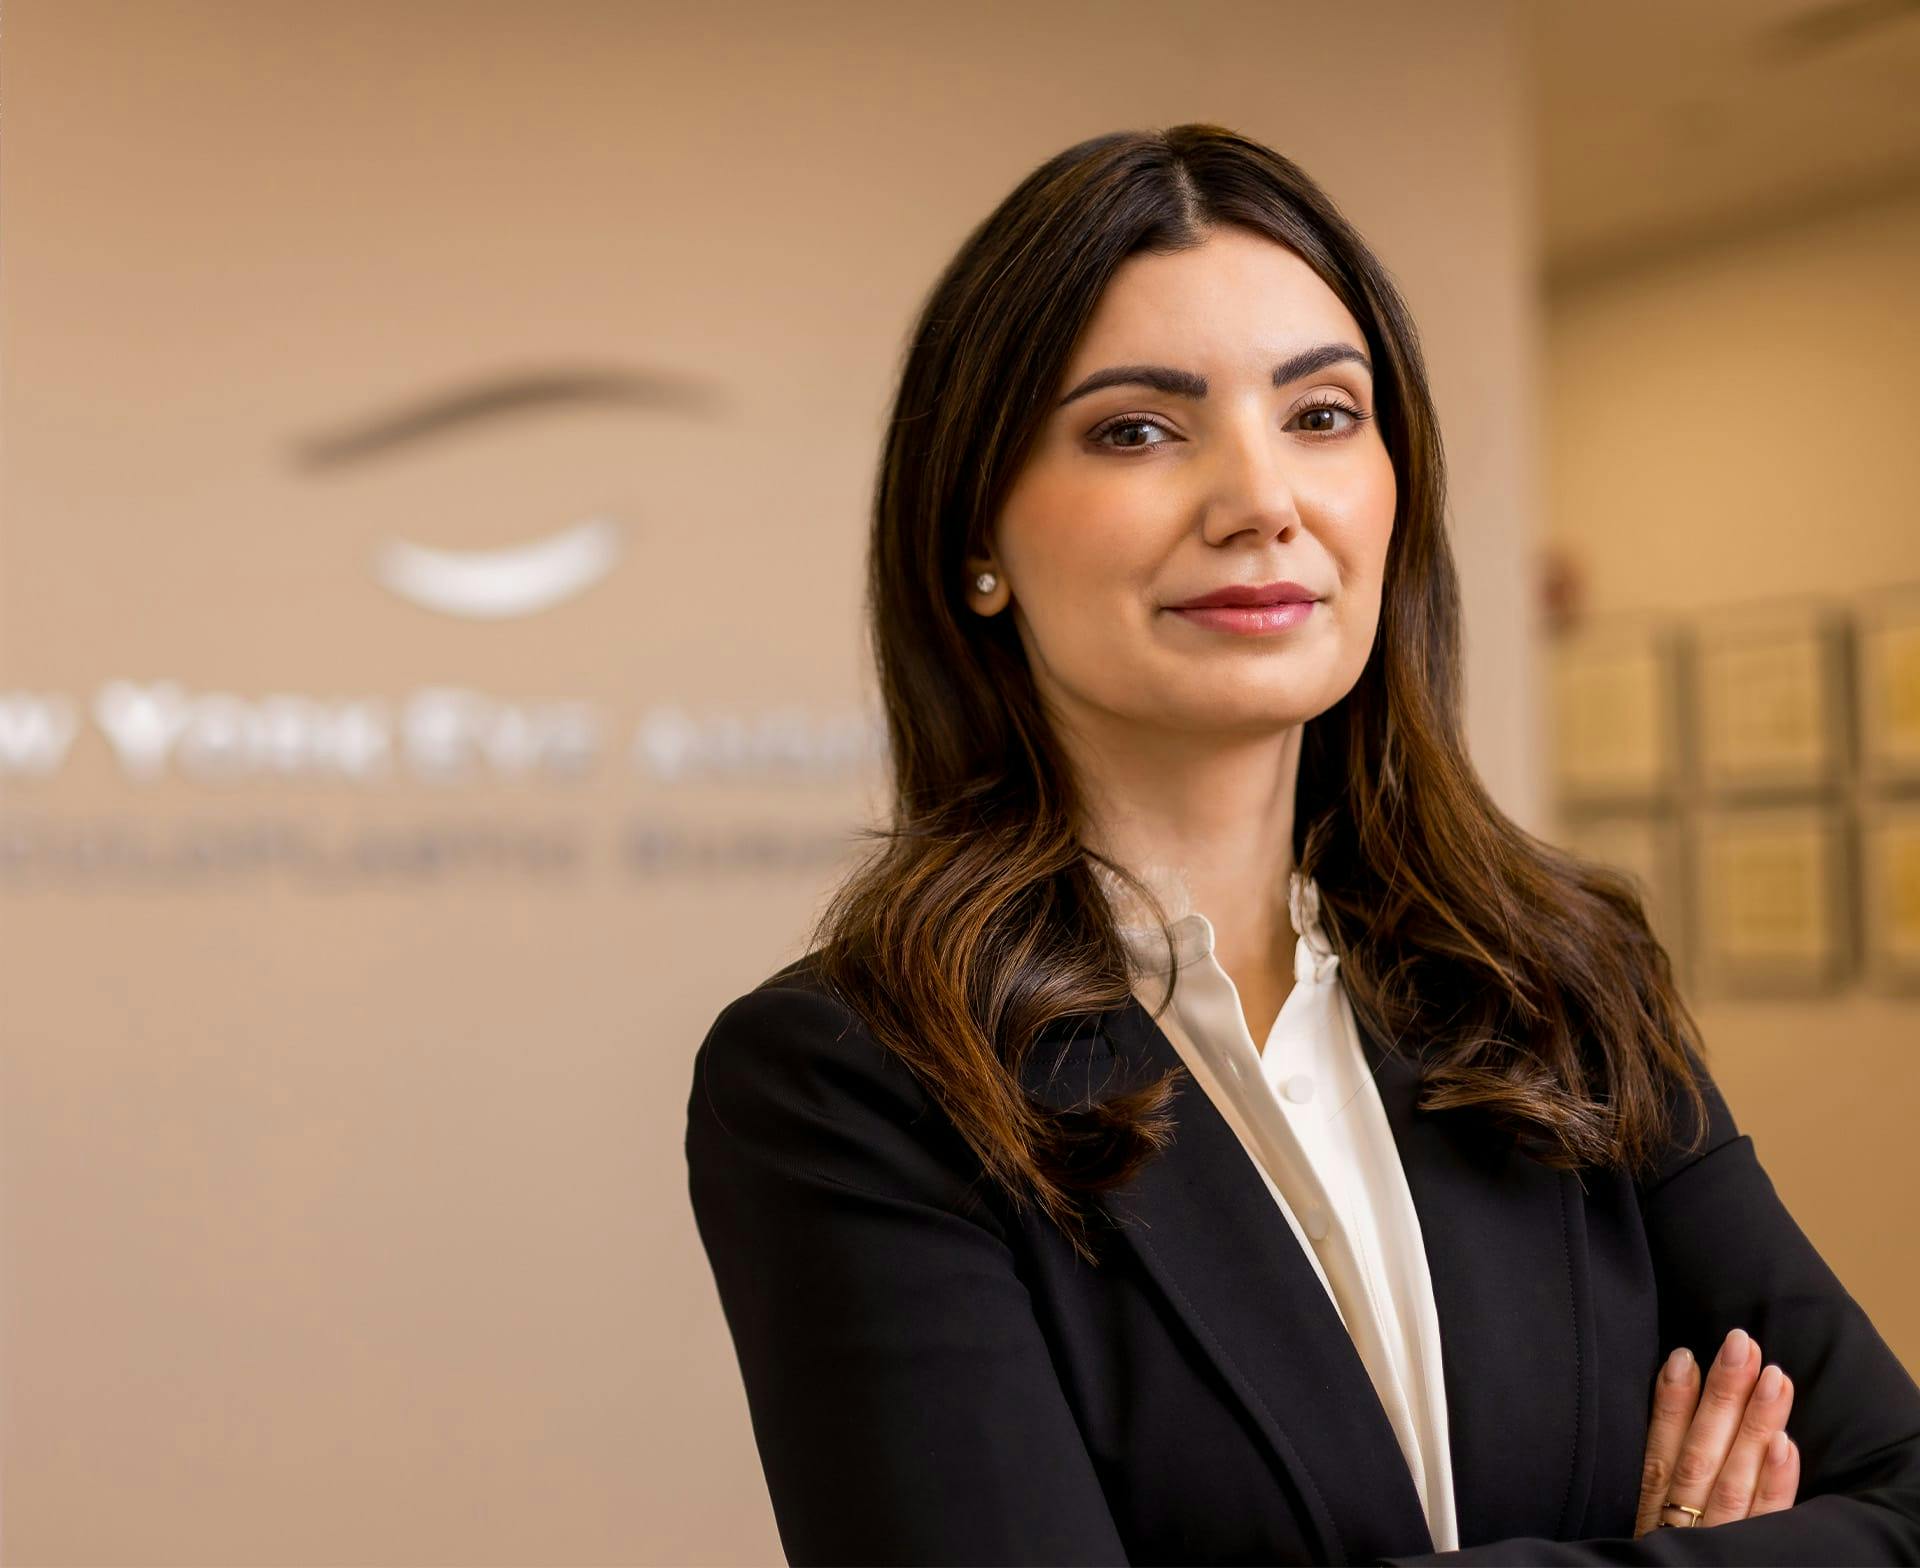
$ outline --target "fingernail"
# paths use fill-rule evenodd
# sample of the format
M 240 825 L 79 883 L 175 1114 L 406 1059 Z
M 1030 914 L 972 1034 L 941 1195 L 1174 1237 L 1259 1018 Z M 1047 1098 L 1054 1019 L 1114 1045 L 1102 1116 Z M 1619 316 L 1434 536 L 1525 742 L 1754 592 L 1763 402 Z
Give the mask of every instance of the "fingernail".
M 1789 1441 L 1784 1429 L 1775 1431 L 1769 1442 L 1768 1463 L 1775 1465 L 1785 1464 L 1789 1451 Z
M 1693 1361 L 1692 1354 L 1687 1347 L 1682 1346 L 1675 1349 L 1667 1359 L 1663 1372 L 1664 1379 L 1670 1383 L 1680 1383 L 1686 1380 Z
M 1781 1369 L 1775 1364 L 1769 1364 L 1762 1373 L 1756 1391 L 1758 1396 L 1762 1401 L 1775 1399 L 1781 1392 L 1784 1379 Z
M 1721 1362 L 1729 1370 L 1737 1370 L 1746 1364 L 1750 1353 L 1751 1339 L 1743 1329 L 1737 1328 L 1731 1330 L 1724 1343 L 1721 1355 Z

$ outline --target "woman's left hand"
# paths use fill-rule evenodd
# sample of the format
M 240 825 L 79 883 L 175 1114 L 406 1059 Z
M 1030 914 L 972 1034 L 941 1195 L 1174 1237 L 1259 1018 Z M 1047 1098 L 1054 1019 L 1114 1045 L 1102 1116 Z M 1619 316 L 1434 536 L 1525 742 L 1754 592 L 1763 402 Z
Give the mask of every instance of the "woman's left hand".
M 1793 1398 L 1792 1384 L 1778 1368 L 1763 1369 L 1760 1347 L 1741 1329 L 1731 1331 L 1703 1385 L 1693 1355 L 1679 1352 L 1657 1376 L 1635 1535 L 1662 1526 L 1669 1501 L 1702 1510 L 1694 1524 L 1712 1526 L 1792 1507 L 1799 1482 L 1799 1451 L 1783 1429 Z

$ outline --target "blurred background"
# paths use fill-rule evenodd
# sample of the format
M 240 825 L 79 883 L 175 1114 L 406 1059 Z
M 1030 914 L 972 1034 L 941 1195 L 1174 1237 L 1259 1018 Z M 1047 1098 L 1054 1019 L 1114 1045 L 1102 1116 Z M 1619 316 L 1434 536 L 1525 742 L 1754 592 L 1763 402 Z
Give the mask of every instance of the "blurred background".
M 1907 1240 L 1920 1151 L 1908 1130 L 1920 1082 L 1920 443 L 1920 5 L 1893 0 L 1633 0 L 1325 6 L 1233 0 L 1144 9 L 1044 0 L 967 5 L 447 0 L 11 0 L 0 49 L 0 1556 L 15 1563 L 749 1563 L 781 1560 L 729 1341 L 686 1202 L 682 1141 L 692 1053 L 721 1005 L 791 958 L 884 786 L 859 610 L 865 513 L 892 378 L 918 301 L 971 225 L 1043 158 L 1093 133 L 1211 119 L 1271 143 L 1321 180 L 1396 275 L 1422 328 L 1452 466 L 1452 525 L 1466 588 L 1470 743 L 1496 798 L 1526 827 L 1626 866 L 1645 886 L 1731 1103 L 1794 1214 L 1909 1367 L 1920 1371 L 1920 1273 Z

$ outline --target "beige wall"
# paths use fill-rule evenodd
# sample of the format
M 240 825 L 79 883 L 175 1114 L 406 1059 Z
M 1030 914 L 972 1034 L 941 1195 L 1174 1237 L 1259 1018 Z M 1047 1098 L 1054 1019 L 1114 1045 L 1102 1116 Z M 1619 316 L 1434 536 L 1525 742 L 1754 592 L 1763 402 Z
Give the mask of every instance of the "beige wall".
M 1553 540 L 1584 565 L 1594 612 L 1687 612 L 1800 594 L 1838 599 L 1893 583 L 1920 581 L 1920 445 L 1911 438 L 1920 385 L 1920 194 L 1809 223 L 1728 235 L 1724 242 L 1554 296 L 1549 316 L 1549 526 Z M 1920 1281 L 1905 1208 L 1920 1185 L 1920 1150 L 1909 1127 L 1920 1090 L 1920 1004 L 1854 989 L 1823 1001 L 1743 1003 L 1702 998 L 1698 1013 L 1720 1081 L 1787 1205 L 1908 1366 L 1920 1369 Z
M 778 1554 L 731 1350 L 687 1207 L 681 1142 L 692 1052 L 719 1006 L 790 957 L 835 868 L 805 849 L 863 818 L 875 776 L 665 781 L 627 767 L 621 741 L 664 703 L 717 722 L 791 706 L 824 722 L 866 702 L 858 608 L 864 511 L 890 376 L 915 303 L 966 229 L 1035 162 L 1087 134 L 1205 117 L 1269 140 L 1322 178 L 1399 277 L 1423 328 L 1455 472 L 1454 515 L 1468 593 L 1472 744 L 1497 795 L 1526 821 L 1538 816 L 1526 548 L 1535 520 L 1536 303 L 1521 68 L 1506 4 L 1299 9 L 1250 0 L 1155 11 L 1076 3 L 741 5 L 13 0 L 0 46 L 5 216 L 0 691 L 70 699 L 80 728 L 57 768 L 0 784 L 0 958 L 4 972 L 0 1474 L 8 1562 L 755 1562 Z M 343 703 L 452 683 L 487 695 L 502 746 L 554 702 L 595 704 L 612 740 L 583 773 L 482 765 L 467 779 L 216 776 L 179 750 L 147 781 L 129 776 L 98 727 L 95 701 L 114 679 L 255 700 L 282 691 Z M 637 363 L 703 379 L 718 397 L 698 410 L 595 408 L 483 425 L 327 476 L 291 465 L 297 440 L 497 368 Z M 434 617 L 379 590 L 368 565 L 390 534 L 442 549 L 514 544 L 604 510 L 627 527 L 628 555 L 606 581 L 553 612 L 495 623 Z M 548 848 L 546 871 L 487 854 L 397 868 L 375 852 L 453 826 Z M 636 870 L 614 847 L 634 821 L 675 825 L 721 856 L 708 870 Z M 84 868 L 63 848 L 79 832 L 134 841 L 165 858 L 156 869 Z M 736 825 L 775 835 L 801 863 L 757 870 L 717 838 Z M 202 752 L 232 704 L 200 706 Z

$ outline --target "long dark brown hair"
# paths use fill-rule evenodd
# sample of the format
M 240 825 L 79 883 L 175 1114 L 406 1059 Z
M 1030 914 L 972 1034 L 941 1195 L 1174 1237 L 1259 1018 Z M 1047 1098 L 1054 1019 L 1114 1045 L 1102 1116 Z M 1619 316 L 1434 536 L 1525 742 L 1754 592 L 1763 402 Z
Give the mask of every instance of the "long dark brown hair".
M 1087 1105 L 1050 1109 L 1025 1093 L 1020 1070 L 1043 1029 L 1122 1006 L 1131 994 L 1126 954 L 1094 866 L 1118 875 L 1167 924 L 1150 888 L 1081 841 L 1076 784 L 1042 710 L 1012 617 L 971 612 L 965 559 L 987 555 L 986 534 L 1050 406 L 1074 345 L 1111 276 L 1130 255 L 1195 247 L 1213 225 L 1238 224 L 1297 252 L 1361 324 L 1375 371 L 1376 414 L 1399 488 L 1375 646 L 1353 690 L 1305 727 L 1296 796 L 1294 861 L 1320 888 L 1323 917 L 1357 1016 L 1390 1049 L 1412 1040 L 1423 1063 L 1422 1109 L 1476 1111 L 1556 1168 L 1647 1166 L 1672 1129 L 1676 1087 L 1704 1126 L 1704 1105 L 1685 1053 L 1705 1052 L 1631 881 L 1529 836 L 1495 806 L 1467 758 L 1460 724 L 1460 596 L 1444 520 L 1444 457 L 1415 328 L 1388 275 L 1322 190 L 1288 158 L 1219 126 L 1189 123 L 1165 131 L 1104 134 L 1069 148 L 1035 169 L 969 236 L 928 295 L 907 349 L 877 477 L 866 604 L 892 766 L 892 822 L 821 912 L 809 957 L 830 987 L 921 1079 L 1002 1189 L 1056 1221 L 1090 1261 L 1080 1198 L 1118 1185 L 1169 1144 L 1176 1071 Z

